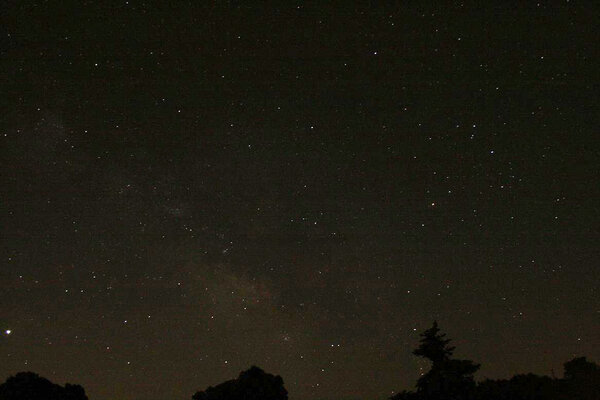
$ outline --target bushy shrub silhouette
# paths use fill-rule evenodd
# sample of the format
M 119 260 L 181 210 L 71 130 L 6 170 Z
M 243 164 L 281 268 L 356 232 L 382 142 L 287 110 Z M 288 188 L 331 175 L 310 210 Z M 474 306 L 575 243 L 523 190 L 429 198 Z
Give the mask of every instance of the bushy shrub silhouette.
M 5 383 L 0 385 L 0 400 L 88 400 L 83 387 L 66 383 L 65 387 L 55 384 L 33 372 L 21 372 L 8 378 Z
M 561 383 L 562 388 L 561 392 L 568 394 L 571 398 L 585 400 L 596 400 L 600 399 L 600 367 L 593 362 L 587 361 L 585 357 L 578 357 L 564 364 L 564 377 Z
M 561 397 L 556 397 L 558 393 L 558 380 L 545 376 L 540 376 L 531 374 L 521 374 L 513 376 L 510 380 L 486 380 L 479 383 L 477 387 L 477 400 L 545 400 L 558 399 Z
M 485 380 L 477 385 L 477 400 L 600 400 L 600 369 L 595 363 L 587 361 L 584 356 L 572 360 L 564 364 L 564 378 L 558 379 L 532 374 L 518 374 L 507 380 Z
M 199 391 L 192 396 L 193 400 L 287 400 L 287 391 L 284 387 L 282 378 L 265 372 L 256 366 L 252 366 L 251 368 L 240 373 L 239 378 L 227 381 L 214 387 L 209 387 L 204 391 Z

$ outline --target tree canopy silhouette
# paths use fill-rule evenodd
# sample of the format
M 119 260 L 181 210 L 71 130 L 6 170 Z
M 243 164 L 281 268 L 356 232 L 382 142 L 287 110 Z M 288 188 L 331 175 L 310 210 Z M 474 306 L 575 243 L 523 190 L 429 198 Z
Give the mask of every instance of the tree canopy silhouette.
M 451 358 L 455 347 L 449 346 L 450 340 L 445 338 L 446 334 L 441 334 L 437 321 L 433 321 L 433 326 L 421 334 L 419 347 L 412 352 L 416 355 L 432 361 L 431 369 L 417 380 L 417 393 L 404 391 L 392 397 L 393 400 L 423 399 L 450 400 L 460 400 L 472 397 L 475 387 L 473 375 L 481 366 L 470 360 L 459 360 Z
M 434 321 L 432 327 L 421 334 L 420 333 L 421 338 L 419 347 L 413 351 L 413 354 L 419 356 L 429 359 L 435 364 L 449 359 L 452 355 L 455 347 L 448 347 L 450 340 L 445 338 L 446 334 L 439 334 L 440 330 L 438 327 L 437 321 Z
M 463 360 L 451 359 L 455 347 L 449 347 L 450 340 L 445 338 L 446 334 L 441 334 L 436 321 L 434 321 L 433 326 L 422 334 L 419 347 L 412 354 L 429 359 L 432 363 L 431 370 L 421 377 L 417 383 L 417 392 L 427 398 L 446 399 L 461 399 L 470 397 L 475 385 L 473 374 L 479 369 L 480 365 L 476 364 L 469 360 Z
M 241 372 L 238 378 L 227 381 L 214 387 L 209 387 L 204 391 L 199 391 L 192 396 L 193 400 L 287 400 L 287 390 L 283 387 L 283 378 L 265 372 L 258 367 L 254 366 L 245 371 Z
M 568 362 L 564 363 L 564 379 L 569 380 L 585 380 L 597 378 L 600 371 L 600 367 L 592 362 L 588 362 L 585 357 L 579 357 L 572 360 Z
M 88 400 L 84 389 L 79 385 L 73 385 L 68 383 L 63 387 L 59 385 L 55 384 L 33 372 L 21 372 L 8 378 L 5 383 L 0 385 L 0 400 Z
M 452 359 L 454 347 L 449 346 L 450 341 L 445 334 L 441 334 L 437 322 L 434 322 L 432 327 L 422 333 L 418 348 L 412 353 L 431 361 L 431 369 L 417 380 L 416 392 L 405 390 L 391 397 L 390 400 L 600 400 L 600 367 L 584 357 L 576 358 L 564 364 L 564 378 L 559 379 L 531 374 L 518 374 L 509 379 L 493 380 L 488 379 L 476 384 L 472 375 L 481 367 L 469 360 Z
M 600 367 L 593 362 L 587 361 L 585 357 L 579 357 L 565 363 L 564 368 L 563 391 L 569 393 L 574 398 L 585 400 L 596 400 L 600 398 Z
M 600 400 L 600 367 L 584 357 L 578 357 L 564 363 L 564 378 L 557 378 L 532 374 L 518 374 L 509 379 L 485 380 L 476 384 L 472 375 L 481 367 L 472 361 L 452 358 L 454 347 L 449 346 L 450 341 L 441 332 L 435 321 L 432 327 L 421 334 L 419 345 L 412 353 L 431 361 L 431 369 L 420 377 L 416 384 L 416 391 L 404 391 L 392 396 L 389 400 Z M 191 400 L 287 400 L 288 394 L 281 377 L 267 373 L 258 367 L 253 366 L 247 370 L 242 371 L 236 379 L 232 379 L 194 394 Z M 67 383 L 63 386 L 57 385 L 33 372 L 20 372 L 0 384 L 0 400 L 88 400 L 83 387 Z

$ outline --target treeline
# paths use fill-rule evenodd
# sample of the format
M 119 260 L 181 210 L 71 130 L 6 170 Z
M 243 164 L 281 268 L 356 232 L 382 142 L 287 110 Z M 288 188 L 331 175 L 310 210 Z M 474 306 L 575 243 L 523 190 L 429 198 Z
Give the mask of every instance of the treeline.
M 476 383 L 473 376 L 481 366 L 470 360 L 453 359 L 454 347 L 450 346 L 445 334 L 441 334 L 436 321 L 432 327 L 421 334 L 420 344 L 412 353 L 430 361 L 431 369 L 417 380 L 414 390 L 405 390 L 389 398 L 389 400 L 600 400 L 600 367 L 584 357 L 576 358 L 564 364 L 564 377 L 560 378 L 527 374 L 516 375 L 508 380 L 486 380 Z M 191 400 L 288 400 L 288 394 L 282 378 L 265 372 L 259 368 L 254 366 L 240 374 L 237 378 L 195 393 Z M 88 400 L 85 390 L 79 385 L 66 384 L 64 388 L 32 372 L 21 372 L 7 379 L 0 387 L 0 400 Z
M 414 355 L 425 358 L 431 362 L 431 369 L 420 377 L 416 383 L 416 391 L 402 391 L 389 400 L 600 400 L 600 368 L 595 363 L 587 361 L 585 357 L 576 358 L 564 364 L 564 377 L 559 379 L 531 374 L 516 375 L 507 380 L 485 380 L 476 384 L 473 375 L 481 366 L 470 360 L 460 360 L 452 358 L 454 347 L 449 346 L 450 340 L 441 334 L 436 321 L 432 327 L 421 334 L 420 346 L 413 351 Z

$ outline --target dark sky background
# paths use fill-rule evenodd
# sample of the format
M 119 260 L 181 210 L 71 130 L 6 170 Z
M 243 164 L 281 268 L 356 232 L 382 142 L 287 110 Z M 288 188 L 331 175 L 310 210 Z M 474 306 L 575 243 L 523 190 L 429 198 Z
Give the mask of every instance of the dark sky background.
M 283 377 L 291 399 L 383 398 L 411 386 L 428 365 L 412 355 L 420 334 L 436 319 L 457 347 L 456 356 L 483 363 L 477 379 L 506 377 L 525 372 L 562 376 L 562 363 L 578 355 L 600 361 L 599 179 L 598 146 L 599 109 L 598 18 L 590 1 L 501 2 L 484 8 L 481 2 L 385 2 L 377 6 L 361 2 L 257 1 L 45 1 L 3 0 L 0 9 L 0 227 L 0 379 L 28 369 L 59 383 L 81 383 L 92 400 L 187 399 L 196 391 L 234 377 L 253 364 Z

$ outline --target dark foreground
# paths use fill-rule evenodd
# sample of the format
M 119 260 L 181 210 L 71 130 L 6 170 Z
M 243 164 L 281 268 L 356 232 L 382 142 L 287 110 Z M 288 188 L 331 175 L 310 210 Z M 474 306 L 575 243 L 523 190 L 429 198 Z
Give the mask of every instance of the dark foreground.
M 452 358 L 454 347 L 449 346 L 450 340 L 445 338 L 434 321 L 433 326 L 422 334 L 419 346 L 412 354 L 430 360 L 432 368 L 419 378 L 414 391 L 403 391 L 391 397 L 390 400 L 600 400 L 600 367 L 593 362 L 587 361 L 585 357 L 576 358 L 564 364 L 564 377 L 558 378 L 528 374 L 516 375 L 507 380 L 486 380 L 476 383 L 473 376 L 480 366 L 470 360 L 461 360 Z M 192 400 L 288 400 L 288 394 L 282 378 L 265 372 L 256 366 L 252 366 L 236 378 L 198 392 L 192 395 Z M 89 400 L 83 387 L 73 384 L 58 385 L 32 372 L 21 372 L 8 378 L 0 387 L 0 400 Z

